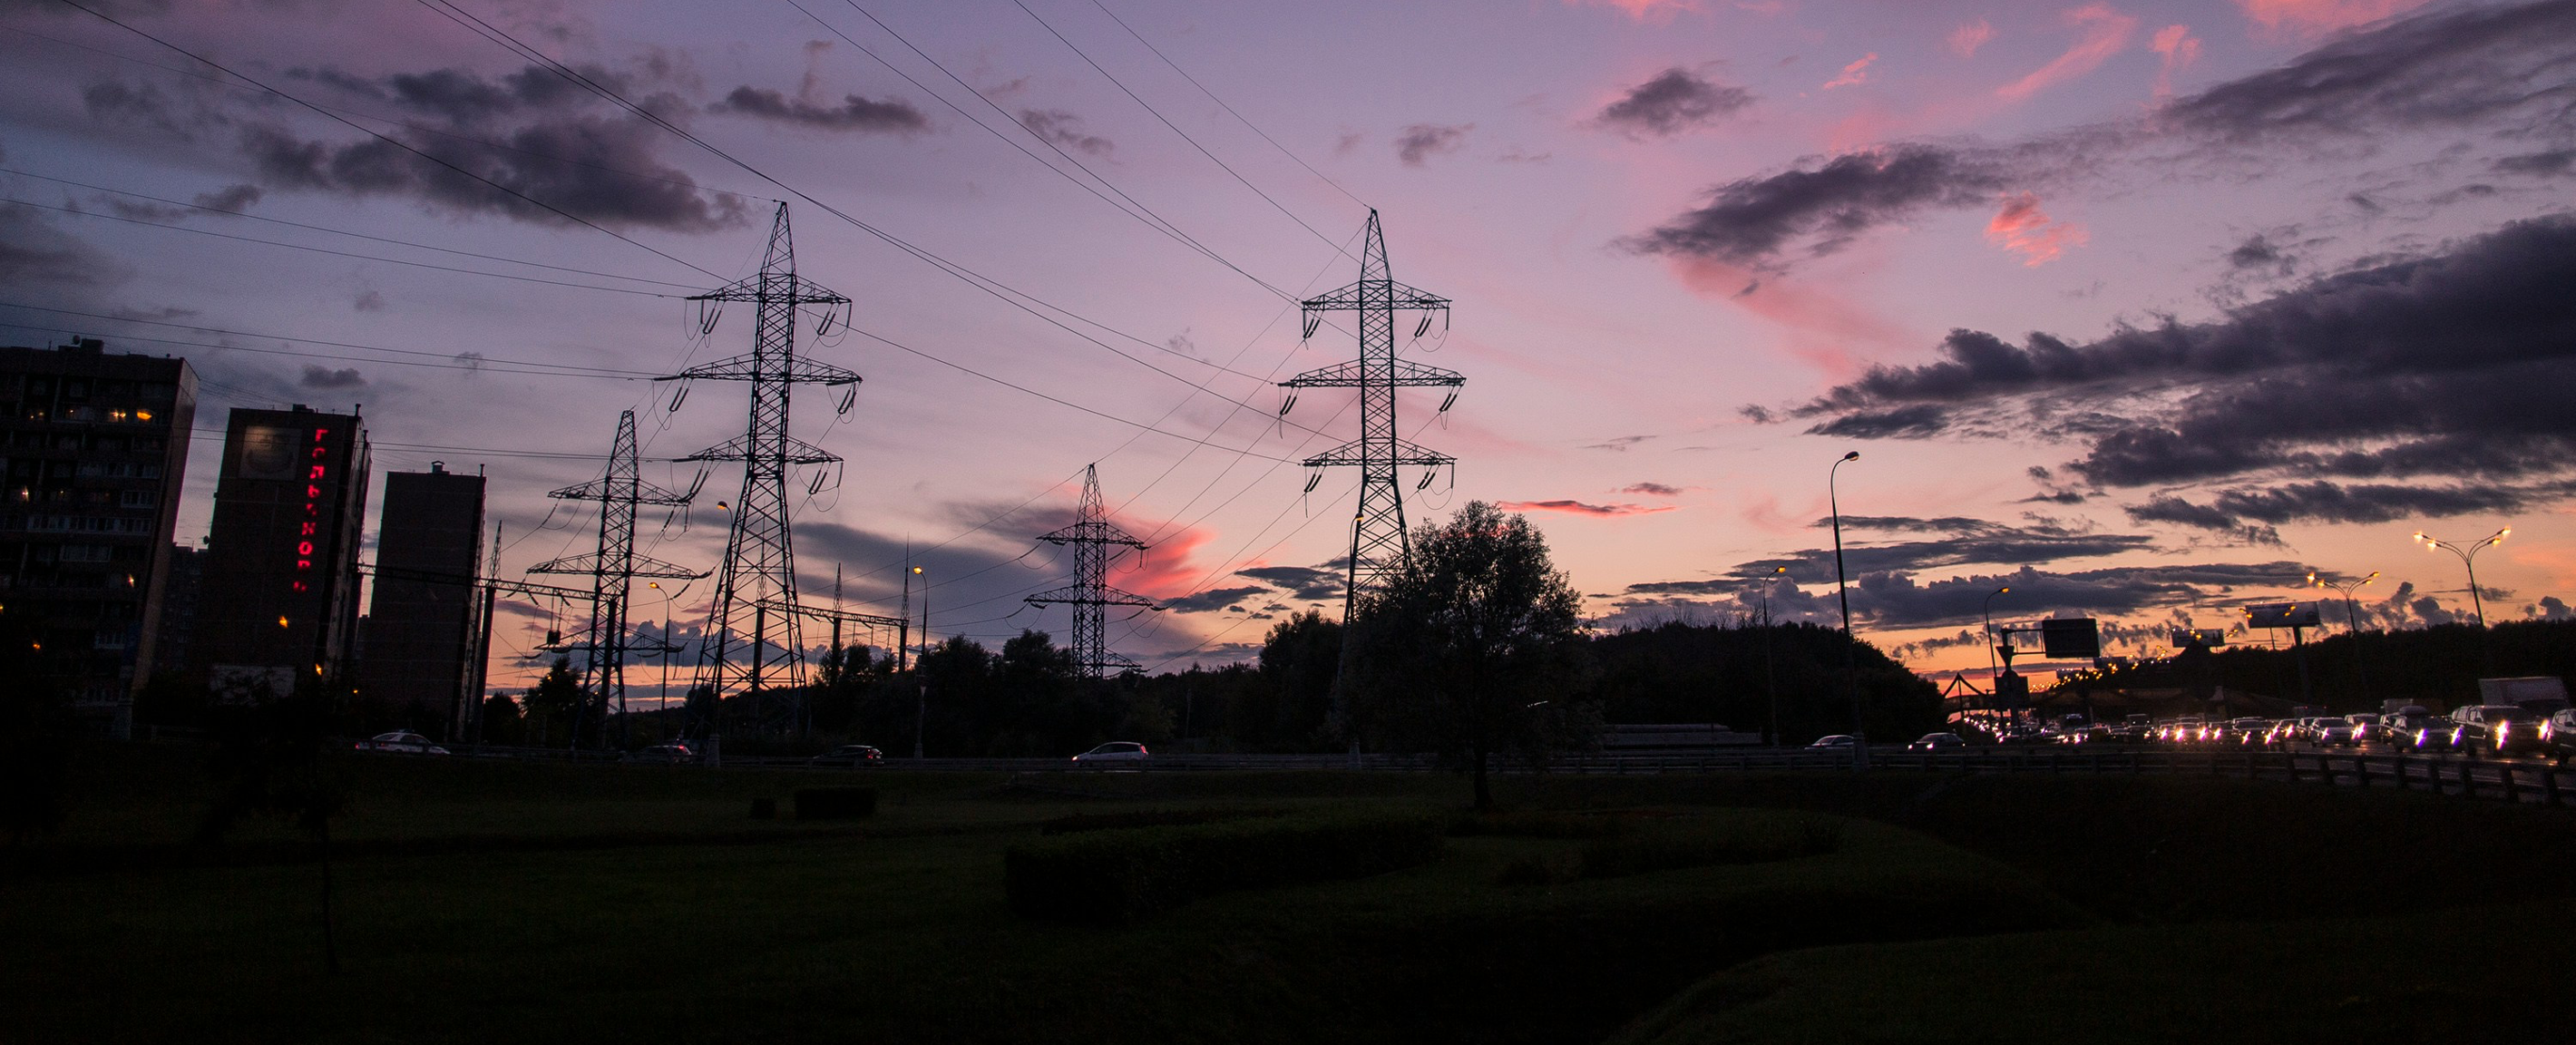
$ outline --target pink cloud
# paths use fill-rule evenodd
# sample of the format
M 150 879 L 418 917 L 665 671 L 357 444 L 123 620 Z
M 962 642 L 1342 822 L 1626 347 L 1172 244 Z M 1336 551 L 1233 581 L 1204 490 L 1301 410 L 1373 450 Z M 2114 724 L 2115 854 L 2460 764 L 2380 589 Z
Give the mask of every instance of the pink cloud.
M 2317 34 L 2379 20 L 2423 6 L 2429 0 L 2234 0 L 2248 17 L 2270 29 L 2277 30 L 2285 28 L 2308 34 Z
M 1617 492 L 1631 494 L 1664 497 L 1675 497 L 1684 492 L 1682 488 L 1656 482 L 1640 482 L 1623 488 Z
M 2043 89 L 2085 75 L 2125 48 L 2130 37 L 2138 27 L 2139 19 L 2118 12 L 2105 3 L 2095 3 L 2063 12 L 2061 18 L 2067 24 L 2083 30 L 2082 38 L 2067 51 L 2046 65 L 2015 82 L 1998 89 L 1997 95 L 2010 100 L 2023 100 Z
M 2171 96 L 2173 77 L 2176 72 L 2193 64 L 2200 54 L 2201 41 L 2189 35 L 2188 27 L 2183 25 L 2171 25 L 2156 32 L 2149 45 L 2150 49 L 2162 57 L 2154 88 L 2154 96 L 2160 99 Z
M 1857 377 L 1865 367 L 1853 346 L 1884 348 L 1909 342 L 1907 332 L 1873 314 L 1864 303 L 1785 278 L 1765 277 L 1743 267 L 1697 258 L 1675 260 L 1675 274 L 1694 292 L 1738 307 L 1788 330 L 1786 353 L 1811 364 L 1830 379 L 1841 381 Z
M 1976 51 L 1995 37 L 1995 31 L 1988 21 L 1981 19 L 1976 22 L 1959 26 L 1947 36 L 1947 46 L 1955 53 L 1964 58 L 1972 57 Z
M 1667 21 L 1677 13 L 1702 11 L 1700 0 L 1563 0 L 1569 6 L 1602 6 L 1622 10 L 1638 21 L 1653 21 L 1660 23 Z
M 1499 509 L 1511 512 L 1552 511 L 1597 517 L 1611 517 L 1647 514 L 1675 510 L 1675 506 L 1648 506 L 1628 503 L 1596 505 L 1570 500 L 1548 500 L 1528 502 L 1501 501 L 1496 504 Z
M 2039 200 L 2035 193 L 2025 192 L 2004 197 L 2002 209 L 1990 222 L 1985 234 L 1988 241 L 2003 249 L 2023 254 L 2025 267 L 2034 267 L 2058 259 L 2066 249 L 2087 243 L 2090 235 L 2081 227 L 2070 223 L 2052 220 L 2039 209 Z
M 1836 78 L 1823 84 L 1822 89 L 1828 90 L 1867 82 L 1866 68 L 1878 59 L 1879 55 L 1875 52 L 1870 52 L 1861 58 L 1845 66 Z

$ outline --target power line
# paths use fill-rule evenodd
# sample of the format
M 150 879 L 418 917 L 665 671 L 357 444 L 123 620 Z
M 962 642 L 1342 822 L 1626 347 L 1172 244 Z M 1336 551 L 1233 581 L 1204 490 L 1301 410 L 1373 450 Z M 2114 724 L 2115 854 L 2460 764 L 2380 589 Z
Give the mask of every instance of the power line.
M 1092 0 L 1093 4 L 1167 65 L 1261 138 L 1312 174 L 1359 205 L 1369 207 L 1367 201 L 1361 199 L 1333 179 L 1319 171 L 1250 121 L 1166 55 L 1099 0 Z
M 68 186 L 233 217 L 437 252 L 569 273 L 624 280 L 694 291 L 699 288 L 694 285 L 575 268 L 431 245 L 260 215 L 111 188 L 0 166 L 0 173 L 31 178 Z
M 237 351 L 434 368 L 517 374 L 583 377 L 617 380 L 644 380 L 659 376 L 651 372 L 487 357 L 460 363 L 455 354 L 386 348 L 368 345 L 241 331 L 111 315 L 0 300 L 0 308 L 17 308 L 115 322 L 141 324 L 228 336 L 260 338 L 397 355 L 428 357 L 448 361 L 435 363 L 283 350 L 125 335 L 136 340 Z M 504 367 L 519 367 L 527 369 L 500 369 Z
M 151 221 L 120 215 L 106 214 L 0 196 L 0 203 L 30 207 L 97 219 L 115 221 L 162 229 L 355 259 L 561 287 L 602 291 L 642 296 L 677 299 L 684 295 L 571 282 L 485 271 L 334 250 L 316 246 L 287 243 L 219 231 Z
M 1197 151 L 1299 226 L 1321 241 L 1340 250 L 1339 246 L 1216 156 L 1148 103 L 1020 0 L 1011 0 L 1014 4 L 1089 65 Z

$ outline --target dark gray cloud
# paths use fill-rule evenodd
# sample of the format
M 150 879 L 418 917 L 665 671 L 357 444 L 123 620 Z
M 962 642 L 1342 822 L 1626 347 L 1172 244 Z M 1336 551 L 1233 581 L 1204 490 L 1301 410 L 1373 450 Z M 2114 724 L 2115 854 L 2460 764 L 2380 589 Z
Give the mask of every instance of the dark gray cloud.
M 269 187 L 366 195 L 409 195 L 453 211 L 498 214 L 518 220 L 551 224 L 565 219 L 531 200 L 601 225 L 658 227 L 678 231 L 703 231 L 736 224 L 744 213 L 738 201 L 701 191 L 688 174 L 658 159 L 669 135 L 643 119 L 575 115 L 542 118 L 508 130 L 502 139 L 508 150 L 489 149 L 453 137 L 420 135 L 408 138 L 409 149 L 375 138 L 345 144 L 305 139 L 277 125 L 259 124 L 242 128 L 238 144 Z
M 2277 493 L 2239 490 L 2210 503 L 2164 498 L 2138 507 L 2135 518 L 2211 528 L 2289 521 L 2352 521 L 2508 507 L 2548 494 L 2576 462 L 2576 301 L 2576 218 L 2521 221 L 2431 255 L 2398 259 L 2314 280 L 2205 323 L 2124 329 L 2085 345 L 2034 334 L 2020 347 L 1976 331 L 1955 331 L 1943 342 L 1940 361 L 1911 367 L 1880 367 L 1791 411 L 1819 433 L 1917 437 L 1938 433 L 2040 432 L 2084 447 L 2067 469 L 2096 488 L 2338 478 L 2384 481 L 2366 487 L 2280 487 Z M 2425 476 L 2476 478 L 2493 492 L 2384 483 Z M 2338 502 L 2323 489 L 2348 491 Z
M 1071 113 L 1059 110 L 1022 110 L 1019 115 L 1020 123 L 1033 134 L 1061 148 L 1071 149 L 1101 158 L 1108 158 L 1114 150 L 1114 142 L 1104 137 L 1085 133 L 1079 129 L 1081 118 Z
M 1636 138 L 1668 137 L 1715 121 L 1751 105 L 1757 98 L 1744 88 L 1715 82 L 1680 67 L 1672 67 L 1633 88 L 1594 117 L 1597 124 Z
M 745 86 L 738 86 L 721 101 L 709 106 L 710 112 L 735 113 L 775 121 L 828 130 L 905 133 L 926 130 L 929 123 L 920 111 L 901 99 L 876 101 L 854 94 L 846 95 L 838 106 L 820 106 L 801 99 L 791 99 L 780 92 Z M 1033 125 L 1029 129 L 1043 135 L 1049 132 Z M 1024 125 L 1031 114 L 1023 113 Z
M 1664 497 L 1676 497 L 1684 492 L 1681 488 L 1660 483 L 1650 482 L 1639 482 L 1623 488 L 1618 492 L 1622 493 Z
M 2535 113 L 2545 123 L 2565 128 L 2576 86 L 2570 82 L 2566 43 L 2576 37 L 2576 2 L 2545 0 L 2522 5 L 2457 7 L 2394 21 L 2326 43 L 2280 67 L 2227 82 L 2168 104 L 2157 117 L 2187 133 L 2223 142 L 2277 144 L 2284 136 L 2361 135 L 2413 127 L 2453 128 L 2482 123 L 2513 113 Z
M 1966 518 L 1924 519 L 1848 516 L 1843 519 L 1845 530 L 1844 568 L 1853 578 L 1867 573 L 1910 572 L 1973 565 L 2015 565 L 2064 561 L 2156 549 L 2148 535 L 2086 532 L 2046 519 L 2020 526 Z M 1794 584 L 1832 583 L 1836 563 L 1831 546 L 1743 562 L 1723 576 L 1696 580 L 1647 582 L 1626 587 L 1623 596 L 1706 595 L 1730 592 L 1773 575 L 1775 568 L 1787 568 L 1786 580 Z M 1938 534 L 1940 539 L 1878 543 L 1860 540 L 1855 535 L 1868 532 Z
M 319 391 L 336 390 L 364 387 L 369 383 L 356 368 L 327 368 L 316 365 L 305 365 L 297 384 L 302 388 Z
M 1166 610 L 1181 613 L 1195 613 L 1215 611 L 1243 611 L 1242 601 L 1253 597 L 1267 595 L 1272 589 L 1257 586 L 1208 589 L 1176 598 L 1164 600 L 1162 604 Z
M 192 200 L 197 206 L 219 211 L 244 212 L 261 200 L 263 191 L 256 186 L 240 182 L 215 191 L 199 194 Z
M 0 289 L 36 291 L 51 295 L 85 291 L 124 281 L 131 277 L 131 270 L 108 254 L 54 227 L 34 208 L 23 205 L 0 203 Z
M 2560 149 L 2498 158 L 2492 165 L 2494 170 L 2499 173 L 2544 177 L 2564 176 L 2576 171 L 2576 149 Z
M 1651 253 L 1697 256 L 1733 264 L 1767 268 L 1796 243 L 1810 256 L 1833 253 L 1867 230 L 1932 207 L 1958 207 L 1990 202 L 2014 181 L 2015 170 L 1986 153 L 1925 144 L 1907 144 L 1876 152 L 1854 152 L 1802 169 L 1740 179 L 1709 190 L 1707 204 L 1627 243 L 1634 249 Z
M 1263 581 L 1290 592 L 1292 597 L 1302 600 L 1326 600 L 1340 597 L 1343 592 L 1344 574 L 1338 570 L 1298 566 L 1262 566 L 1236 571 L 1237 575 Z
M 1879 630 L 1981 625 L 1990 606 L 1997 623 L 2061 616 L 2125 617 L 2224 605 L 2232 600 L 2299 587 L 2312 567 L 2300 562 L 2277 560 L 2251 563 L 2179 563 L 2059 571 L 2029 564 L 2012 571 L 1924 581 L 1912 570 L 1855 571 L 1848 591 L 1855 625 Z M 1762 610 L 1764 586 L 1742 578 L 1719 582 L 1668 582 L 1633 586 L 1609 618 L 1632 623 L 1675 616 L 1685 608 L 1707 617 L 1755 615 Z M 1839 604 L 1828 557 L 1827 572 L 1769 588 L 1768 609 L 1774 620 L 1839 624 Z M 1738 575 L 1768 570 L 1760 562 L 1737 566 Z
M 2299 522 L 2376 523 L 2415 518 L 2440 518 L 2474 514 L 2509 512 L 2559 500 L 2576 491 L 2576 483 L 2548 483 L 2531 486 L 2444 484 L 2440 485 L 2350 484 L 2318 480 L 2267 487 L 2248 487 L 2223 490 L 2205 504 L 2166 494 L 2125 510 L 2134 521 L 2171 523 L 2210 530 L 2240 530 L 2250 522 L 2274 525 Z
M 1475 124 L 1445 125 L 1417 123 L 1406 127 L 1396 139 L 1395 146 L 1399 160 L 1405 165 L 1421 167 L 1432 157 L 1457 152 L 1464 148 L 1467 134 L 1474 128 Z
M 2003 144 L 1968 141 L 1891 143 L 1874 150 L 1803 159 L 1789 168 L 1727 182 L 1707 190 L 1705 204 L 1623 244 L 1640 252 L 1696 257 L 1774 271 L 1801 257 L 1831 254 L 1873 228 L 1901 222 L 1927 210 L 1992 206 L 2005 191 L 2027 191 L 2085 176 L 2114 157 L 2152 151 L 2263 156 L 2414 128 L 2562 141 L 2576 126 L 2576 66 L 2565 60 L 2566 41 L 2576 38 L 2576 0 L 2545 0 L 2517 6 L 2453 9 L 2393 21 L 2331 41 L 2280 66 L 2184 96 L 2141 118 L 2089 125 Z M 2556 173 L 2549 152 L 2526 159 L 2522 173 Z M 2355 204 L 2375 211 L 2382 205 L 2356 193 Z

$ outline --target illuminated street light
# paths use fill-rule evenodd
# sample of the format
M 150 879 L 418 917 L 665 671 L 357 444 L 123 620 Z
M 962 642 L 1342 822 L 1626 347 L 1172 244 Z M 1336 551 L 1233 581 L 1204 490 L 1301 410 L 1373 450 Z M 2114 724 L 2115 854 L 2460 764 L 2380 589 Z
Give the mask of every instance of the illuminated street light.
M 1990 664 L 1989 686 L 1990 698 L 1995 695 L 1998 688 L 1997 680 L 2000 676 L 2000 672 L 1996 665 L 1996 652 L 1997 646 L 1991 620 L 1991 602 L 1994 597 L 2007 593 L 2012 589 L 2008 586 L 2002 586 L 1984 598 L 1982 611 L 1984 618 L 1985 638 Z
M 2430 536 L 2419 530 L 2413 536 L 2413 540 L 2431 550 L 2447 550 L 2460 558 L 2467 570 L 2473 603 L 2481 629 L 2487 628 L 2487 623 L 2483 613 L 2482 600 L 2475 577 L 2473 559 L 2477 553 L 2487 547 L 2500 543 L 2511 531 L 2511 527 L 2505 527 L 2465 548 Z
M 2353 596 L 2357 589 L 2373 582 L 2381 574 L 2377 570 L 2357 580 L 2341 583 L 2327 581 L 2312 571 L 2307 578 L 2312 586 L 2341 592 L 2347 602 L 2348 618 L 2348 629 L 2351 634 L 2357 681 L 2365 703 L 2369 701 L 2370 695 L 2357 621 L 2357 605 Z

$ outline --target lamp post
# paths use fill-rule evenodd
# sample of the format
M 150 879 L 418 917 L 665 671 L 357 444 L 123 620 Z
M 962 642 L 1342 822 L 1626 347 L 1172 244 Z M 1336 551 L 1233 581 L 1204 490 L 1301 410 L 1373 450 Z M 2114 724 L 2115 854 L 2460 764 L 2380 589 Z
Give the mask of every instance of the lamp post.
M 2487 628 L 2487 623 L 2483 614 L 2482 599 L 2475 580 L 2473 559 L 2477 553 L 2487 547 L 2500 543 L 2511 531 L 2511 527 L 2505 527 L 2465 548 L 2430 536 L 2421 531 L 2415 533 L 2412 539 L 2430 550 L 2447 550 L 2460 558 L 2467 570 L 2470 589 L 2480 629 Z
M 2360 643 L 2355 596 L 2357 589 L 2373 582 L 2380 574 L 2379 570 L 2357 580 L 2341 583 L 2329 582 L 2313 571 L 2308 578 L 2311 585 L 2320 588 L 2339 591 L 2347 603 L 2349 633 L 2354 646 L 2356 677 L 2365 705 L 2371 701 L 2366 675 L 2366 667 Z
M 2447 550 L 2462 560 L 2467 572 L 2469 587 L 2481 634 L 2480 643 L 2488 674 L 2496 674 L 2491 639 L 2487 630 L 2487 623 L 2483 613 L 2482 598 L 2475 577 L 2473 560 L 2477 553 L 2487 547 L 2500 543 L 2511 531 L 2509 525 L 2464 548 L 2455 544 L 2432 537 L 2421 531 L 2415 533 L 2412 538 L 2430 550 Z
M 1854 725 L 1854 766 L 1856 770 L 1867 769 L 1865 729 L 1857 681 L 1857 668 L 1855 644 L 1851 633 L 1847 586 L 1839 521 L 1838 498 L 1835 485 L 1840 465 L 1859 458 L 1859 452 L 1855 450 L 1840 457 L 1829 470 L 1829 507 L 1831 514 L 1842 628 L 1846 641 L 1847 696 L 1851 705 Z
M 1773 573 L 1763 578 L 1760 590 L 1760 600 L 1766 675 L 1766 690 L 1769 706 L 1769 742 L 1776 747 L 1780 742 L 1780 709 L 1776 681 L 1776 673 L 1773 651 L 1772 620 L 1768 610 L 1768 596 L 1774 583 L 1786 575 L 1786 566 L 1776 567 Z
M 916 676 L 916 732 L 913 756 L 917 760 L 924 757 L 923 741 L 926 721 L 926 681 Z M 923 598 L 921 654 L 925 659 L 930 646 L 930 589 L 925 576 L 923 588 Z M 922 575 L 925 569 L 920 566 L 913 566 L 909 575 Z
M 674 599 L 687 590 L 688 584 L 683 584 L 678 591 L 667 591 L 656 581 L 650 581 L 647 588 L 663 593 L 665 609 L 658 653 L 661 660 L 657 705 L 666 733 L 668 728 L 667 695 L 671 659 L 679 649 L 671 640 L 671 609 Z
M 1994 597 L 2007 593 L 2012 589 L 2008 586 L 2003 586 L 1986 596 L 1983 603 L 1984 633 L 1990 663 L 1989 694 L 1991 700 L 1996 694 L 2000 672 L 1996 665 L 1996 653 L 1998 644 L 1994 640 L 1994 632 L 1991 621 L 1991 602 Z

